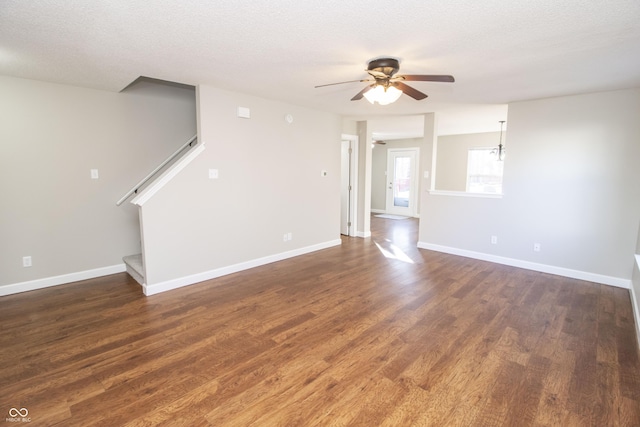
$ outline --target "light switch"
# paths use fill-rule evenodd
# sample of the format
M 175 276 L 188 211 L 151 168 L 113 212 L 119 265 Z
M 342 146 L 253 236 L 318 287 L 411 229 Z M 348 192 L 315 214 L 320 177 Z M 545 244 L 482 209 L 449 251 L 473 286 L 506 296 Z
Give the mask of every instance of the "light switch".
M 99 174 L 98 169 L 91 169 L 91 179 L 99 179 Z
M 218 169 L 209 169 L 209 179 L 218 179 L 219 176 Z

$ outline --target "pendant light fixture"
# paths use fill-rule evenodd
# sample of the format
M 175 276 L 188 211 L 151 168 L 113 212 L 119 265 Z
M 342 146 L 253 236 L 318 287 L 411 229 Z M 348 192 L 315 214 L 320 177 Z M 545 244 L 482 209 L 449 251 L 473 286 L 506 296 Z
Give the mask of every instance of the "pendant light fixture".
M 500 137 L 499 144 L 497 148 L 491 151 L 491 154 L 496 156 L 497 160 L 499 161 L 503 161 L 506 153 L 506 149 L 504 148 L 503 141 L 503 126 L 505 122 L 506 121 L 499 121 L 500 125 Z

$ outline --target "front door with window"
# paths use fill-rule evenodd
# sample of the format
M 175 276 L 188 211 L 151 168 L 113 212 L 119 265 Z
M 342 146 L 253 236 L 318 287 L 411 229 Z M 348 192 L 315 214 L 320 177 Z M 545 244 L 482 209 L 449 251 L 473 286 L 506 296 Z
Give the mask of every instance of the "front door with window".
M 409 149 L 389 149 L 387 156 L 387 191 L 386 212 L 392 214 L 411 216 L 416 216 L 417 185 L 416 178 L 418 151 L 417 147 Z

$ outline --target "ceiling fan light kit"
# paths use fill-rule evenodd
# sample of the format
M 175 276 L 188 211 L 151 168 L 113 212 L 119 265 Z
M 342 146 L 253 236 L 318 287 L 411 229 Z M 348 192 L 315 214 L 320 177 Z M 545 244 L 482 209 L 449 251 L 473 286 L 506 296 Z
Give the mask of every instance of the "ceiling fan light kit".
M 384 87 L 383 85 L 375 85 L 373 88 L 364 93 L 364 97 L 372 104 L 376 102 L 381 105 L 387 105 L 396 101 L 402 95 L 402 91 L 393 86 Z
M 399 60 L 392 58 L 379 58 L 370 61 L 366 71 L 372 77 L 368 79 L 358 80 L 315 86 L 316 88 L 333 85 L 356 82 L 374 82 L 362 90 L 351 99 L 353 101 L 362 99 L 364 96 L 372 105 L 376 102 L 381 105 L 387 105 L 396 101 L 403 93 L 417 100 L 425 99 L 427 95 L 402 82 L 407 81 L 416 81 L 447 82 L 452 83 L 456 80 L 450 75 L 396 75 L 399 69 Z

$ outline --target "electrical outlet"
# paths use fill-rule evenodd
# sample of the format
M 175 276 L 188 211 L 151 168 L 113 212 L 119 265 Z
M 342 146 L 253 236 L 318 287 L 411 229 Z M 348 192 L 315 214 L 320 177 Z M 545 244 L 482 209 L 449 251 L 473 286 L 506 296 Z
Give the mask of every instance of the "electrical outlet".
M 491 244 L 495 244 L 493 245 L 497 244 L 498 238 L 497 240 L 497 236 L 493 235 L 495 236 L 491 236 Z
M 91 179 L 99 179 L 99 173 L 98 169 L 91 169 L 90 171 Z
M 284 233 L 283 238 L 283 242 L 287 242 L 288 241 L 288 237 L 287 233 Z
M 31 267 L 32 265 L 32 260 L 31 256 L 24 256 L 22 260 L 23 262 L 23 267 Z
M 288 232 L 287 235 L 288 240 L 291 241 L 292 239 L 292 233 L 290 232 Z
M 534 242 L 533 249 L 536 252 L 540 252 L 541 250 L 541 244 L 539 243 L 535 243 Z

